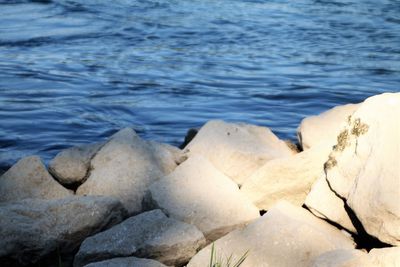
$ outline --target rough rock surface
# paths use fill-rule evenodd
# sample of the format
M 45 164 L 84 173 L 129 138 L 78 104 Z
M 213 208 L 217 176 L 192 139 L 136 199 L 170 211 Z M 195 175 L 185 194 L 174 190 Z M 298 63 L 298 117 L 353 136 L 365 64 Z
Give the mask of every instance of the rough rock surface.
M 168 265 L 181 266 L 189 260 L 205 243 L 205 239 L 202 233 L 194 226 L 167 217 L 159 210 L 153 210 L 130 218 L 108 230 L 88 238 L 83 242 L 78 253 L 75 257 L 74 266 L 79 267 L 92 262 L 99 261 L 116 257 L 122 257 L 133 256 L 154 259 Z
M 223 258 L 233 256 L 236 260 L 248 250 L 248 256 L 241 267 L 267 267 L 271 266 L 278 267 L 309 267 L 312 259 L 321 254 L 328 251 L 338 249 L 353 249 L 354 247 L 352 240 L 339 230 L 325 222 L 315 217 L 305 209 L 291 205 L 287 202 L 280 202 L 272 208 L 262 217 L 256 220 L 243 229 L 234 231 L 223 237 L 215 242 L 216 253 Z M 210 258 L 211 244 L 203 249 L 189 262 L 188 267 L 202 267 L 207 266 Z
M 171 145 L 156 142 L 152 141 L 147 141 L 147 143 L 157 161 L 157 165 L 161 167 L 160 168 L 163 173 L 164 174 L 168 174 L 172 172 L 177 166 L 179 164 L 185 160 L 186 160 L 186 156 L 184 155 L 182 150 L 178 148 Z
M 60 253 L 67 254 L 75 250 L 85 238 L 121 221 L 126 216 L 126 212 L 118 200 L 108 197 L 70 197 L 58 200 L 27 199 L 22 201 L 5 203 L 0 204 L 0 266 L 24 265 L 36 262 L 43 257 L 59 249 Z
M 315 258 L 310 266 L 313 267 L 336 267 L 343 266 L 356 259 L 362 256 L 367 255 L 367 253 L 363 251 L 354 249 L 337 249 L 339 250 L 334 250 L 326 252 L 320 255 Z M 360 265 L 359 267 L 365 267 Z
M 257 169 L 269 160 L 281 157 L 290 156 L 294 153 L 285 143 L 277 138 L 268 128 L 245 124 L 237 123 L 238 124 L 224 122 L 219 120 L 213 120 L 206 123 L 200 130 L 192 141 L 187 145 L 185 150 L 189 157 L 194 154 L 198 154 L 202 155 L 206 158 L 218 169 L 237 183 L 241 184 Z
M 325 145 L 317 145 L 310 149 L 289 157 L 276 159 L 269 161 L 246 180 L 241 189 L 242 192 L 260 209 L 267 210 L 278 201 L 282 199 L 286 200 L 295 205 L 300 206 L 304 203 L 305 198 L 310 191 L 312 185 L 324 172 L 323 167 L 328 158 L 329 152 Z
M 353 211 L 362 224 L 368 234 L 376 237 L 383 242 L 395 245 L 400 245 L 400 166 L 399 162 L 400 156 L 400 93 L 387 93 L 366 99 L 347 122 L 347 127 L 338 135 L 336 144 L 325 165 L 327 179 L 332 190 L 344 200 Z
M 122 258 L 114 258 L 112 259 L 99 262 L 92 263 L 87 265 L 84 266 L 86 267 L 167 267 L 167 266 L 157 261 L 149 259 L 138 258 L 134 257 L 126 257 Z
M 330 189 L 324 175 L 318 179 L 313 186 L 305 201 L 305 204 L 315 216 L 325 219 L 327 219 L 338 224 L 349 231 L 353 233 L 357 233 L 357 232 L 346 211 L 344 205 L 344 201 L 336 196 Z
M 64 150 L 57 154 L 55 158 L 49 163 L 49 171 L 61 184 L 68 185 L 82 182 L 85 178 L 88 173 L 90 165 L 90 160 L 95 154 L 105 143 L 95 143 L 97 144 L 92 144 L 73 147 Z
M 346 121 L 349 116 L 353 114 L 355 110 L 359 107 L 359 104 L 346 104 L 348 105 L 338 106 L 333 108 L 320 114 L 315 116 L 311 116 L 303 119 L 297 131 L 299 141 L 303 149 L 304 150 L 308 149 L 313 146 L 321 142 L 325 143 L 329 143 L 330 145 L 334 145 L 336 141 L 336 137 L 339 133 L 343 125 Z
M 64 198 L 73 195 L 72 191 L 68 190 L 58 183 L 48 172 L 38 156 L 30 156 L 20 160 L 5 173 L 0 178 L 0 202 L 21 200 L 28 198 L 57 199 Z
M 173 163 L 176 167 L 175 158 L 169 158 L 173 156 L 169 151 L 159 152 L 163 149 L 141 139 L 132 129 L 126 128 L 113 135 L 110 141 L 101 148 L 91 162 L 91 172 L 86 182 L 81 185 L 77 191 L 77 195 L 104 195 L 113 196 L 119 199 L 131 215 L 142 211 L 142 200 L 147 191 L 149 185 L 156 181 L 171 170 L 173 168 L 168 164 Z
M 237 185 L 230 179 L 218 170 L 208 161 L 204 157 L 194 155 L 177 167 L 174 172 L 150 186 L 149 197 L 152 205 L 161 209 L 168 215 L 177 219 L 197 226 L 204 234 L 208 240 L 214 240 L 238 227 L 243 226 L 254 219 L 259 217 L 259 211 L 240 191 Z

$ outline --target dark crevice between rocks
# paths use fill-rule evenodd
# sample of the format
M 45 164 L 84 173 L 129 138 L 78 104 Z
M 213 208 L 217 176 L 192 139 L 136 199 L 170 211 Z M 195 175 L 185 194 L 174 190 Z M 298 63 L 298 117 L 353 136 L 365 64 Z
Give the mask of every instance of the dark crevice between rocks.
M 186 134 L 184 141 L 179 147 L 180 149 L 184 149 L 194 138 L 197 134 L 199 130 L 194 128 L 190 128 Z
M 263 210 L 259 210 L 260 217 L 261 216 L 262 216 L 267 213 L 267 210 L 261 209 Z

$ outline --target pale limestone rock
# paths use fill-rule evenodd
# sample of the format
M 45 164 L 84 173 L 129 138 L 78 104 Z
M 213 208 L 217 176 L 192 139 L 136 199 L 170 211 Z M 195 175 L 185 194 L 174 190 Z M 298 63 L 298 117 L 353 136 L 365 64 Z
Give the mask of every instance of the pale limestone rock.
M 168 144 L 160 143 L 152 141 L 147 141 L 147 143 L 152 151 L 157 161 L 158 166 L 160 166 L 161 171 L 166 175 L 172 172 L 177 166 L 179 164 L 185 160 L 186 160 L 186 158 L 182 150 L 178 148 Z
M 150 202 L 156 207 L 161 208 L 166 214 L 177 219 L 197 226 L 204 234 L 208 240 L 214 240 L 238 227 L 241 227 L 254 219 L 259 217 L 259 211 L 240 191 L 237 185 L 230 179 L 218 170 L 209 162 L 201 156 L 194 155 L 176 168 L 174 172 L 150 186 L 149 195 Z
M 56 181 L 53 178 L 48 172 L 38 156 L 30 156 L 20 160 L 5 173 L 0 178 L 0 202 L 20 200 L 28 198 L 55 199 L 64 198 L 73 195 L 72 191 L 66 189 Z
M 205 245 L 205 239 L 203 235 L 195 226 L 187 224 L 165 216 L 160 210 L 153 210 L 130 218 L 108 230 L 87 238 L 82 244 L 79 251 L 75 257 L 74 266 L 79 267 L 89 263 L 117 257 L 124 257 L 133 256 L 154 259 L 168 265 L 182 266 L 185 263 L 195 254 L 198 249 Z
M 195 154 L 200 154 L 206 158 L 218 169 L 237 183 L 241 184 L 256 170 L 268 161 L 272 159 L 289 156 L 294 153 L 285 143 L 277 138 L 268 128 L 239 123 L 229 123 L 218 120 L 213 120 L 206 123 L 200 130 L 192 141 L 186 146 L 185 150 L 189 157 Z
M 361 257 L 368 254 L 367 253 L 363 251 L 354 249 L 337 249 L 339 250 L 334 250 L 326 252 L 316 257 L 312 262 L 311 267 L 336 267 L 343 266 L 360 257 Z M 360 265 L 359 267 L 365 267 Z
M 282 199 L 286 200 L 297 206 L 301 206 L 310 190 L 312 185 L 323 173 L 323 167 L 328 158 L 329 151 L 325 145 L 320 144 L 310 149 L 289 157 L 280 158 L 269 161 L 246 180 L 241 189 L 242 192 L 260 209 L 267 210 L 278 201 Z
M 82 182 L 85 178 L 88 173 L 90 165 L 90 161 L 97 152 L 105 143 L 97 143 L 95 144 L 83 145 L 70 148 L 64 150 L 57 154 L 55 158 L 49 163 L 49 172 L 62 184 L 67 185 Z
M 130 214 L 140 213 L 142 210 L 142 200 L 150 185 L 164 175 L 173 169 L 172 165 L 176 166 L 174 155 L 162 147 L 158 147 L 153 143 L 142 140 L 132 129 L 126 128 L 113 135 L 109 141 L 99 150 L 91 162 L 91 172 L 86 182 L 79 187 L 77 191 L 77 195 L 105 195 L 117 197 L 127 209 Z
M 360 221 L 368 234 L 376 237 L 383 242 L 395 245 L 400 245 L 400 166 L 399 162 L 400 156 L 400 93 L 387 93 L 366 99 L 348 121 L 348 125 L 340 134 L 337 139 L 338 141 L 325 165 L 325 170 L 327 174 L 327 179 L 333 190 L 344 199 Z
M 344 228 L 353 233 L 358 233 L 354 226 L 349 217 L 344 207 L 344 201 L 340 198 L 335 195 L 333 191 L 331 191 L 324 175 L 318 179 L 312 187 L 311 192 L 306 196 L 305 204 L 315 216 L 332 221 L 340 225 Z
M 126 215 L 126 211 L 118 200 L 108 197 L 96 197 L 70 197 L 62 199 L 53 200 L 33 199 L 27 199 L 15 202 L 0 203 L 0 266 L 8 266 L 34 264 L 40 259 L 48 255 L 57 251 L 63 255 L 67 255 L 73 252 L 85 238 L 120 222 Z
M 312 260 L 317 256 L 328 251 L 338 249 L 353 249 L 354 245 L 353 241 L 341 231 L 327 223 L 315 217 L 305 209 L 291 205 L 287 202 L 279 202 L 276 206 L 272 207 L 265 215 L 247 226 L 243 229 L 234 231 L 216 241 L 215 244 L 216 253 L 224 258 L 231 256 L 237 260 L 248 250 L 248 256 L 241 267 L 309 267 Z M 206 267 L 210 259 L 211 245 L 209 245 L 192 258 L 187 267 Z
M 87 265 L 84 266 L 86 267 L 167 267 L 167 266 L 161 263 L 154 260 L 132 257 L 125 257 L 123 258 L 114 258 L 112 259 L 99 262 L 92 263 Z
M 352 115 L 359 106 L 359 104 L 348 104 L 346 105 L 338 106 L 324 112 L 320 114 L 315 116 L 311 116 L 303 119 L 297 131 L 298 133 L 299 141 L 303 149 L 305 150 L 321 142 L 325 143 L 329 143 L 330 145 L 334 145 L 336 141 L 336 137 L 341 130 L 348 117 Z

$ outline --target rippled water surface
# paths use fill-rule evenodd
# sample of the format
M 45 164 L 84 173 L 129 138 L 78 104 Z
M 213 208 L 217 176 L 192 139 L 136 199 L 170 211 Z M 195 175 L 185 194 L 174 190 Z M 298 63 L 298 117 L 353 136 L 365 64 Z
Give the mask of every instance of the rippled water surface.
M 400 1 L 344 0 L 331 1 L 327 0 L 266 1 L 222 0 L 153 0 L 117 0 L 111 1 L 89 0 L 18 1 L 0 0 L 0 165 L 10 164 L 24 155 L 39 154 L 47 161 L 60 149 L 73 145 L 103 140 L 119 129 L 127 126 L 132 127 L 143 137 L 173 144 L 180 144 L 188 128 L 200 126 L 209 119 L 218 118 L 230 121 L 241 121 L 270 127 L 279 137 L 295 139 L 295 130 L 302 118 L 340 104 L 359 101 L 377 93 L 400 91 Z

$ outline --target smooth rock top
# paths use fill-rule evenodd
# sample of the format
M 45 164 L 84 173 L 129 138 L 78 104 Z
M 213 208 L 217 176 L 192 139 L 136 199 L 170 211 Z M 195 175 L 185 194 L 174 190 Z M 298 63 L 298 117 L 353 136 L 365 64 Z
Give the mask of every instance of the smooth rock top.
M 49 163 L 49 172 L 62 184 L 67 185 L 82 182 L 88 173 L 90 165 L 90 160 L 105 143 L 97 143 L 86 145 L 78 146 L 66 149 L 57 154 L 55 158 Z
M 388 93 L 368 98 L 347 121 L 347 126 L 337 137 L 338 141 L 325 165 L 328 180 L 333 190 L 342 197 L 355 213 L 367 232 L 383 242 L 395 245 L 400 245 L 400 166 L 399 162 L 400 156 L 400 93 Z
M 313 259 L 317 256 L 328 251 L 338 249 L 353 249 L 354 245 L 353 241 L 341 231 L 325 222 L 315 217 L 305 209 L 291 205 L 287 202 L 279 202 L 276 206 L 272 207 L 264 216 L 256 220 L 241 230 L 236 230 L 223 237 L 215 242 L 215 249 L 218 256 L 225 260 L 232 255 L 234 261 L 238 259 L 248 250 L 248 256 L 241 267 L 294 267 L 309 267 Z M 211 245 L 209 245 L 192 258 L 187 267 L 206 267 L 210 259 Z
M 348 117 L 352 115 L 359 106 L 359 104 L 346 104 L 348 105 L 337 106 L 320 114 L 315 116 L 311 116 L 303 119 L 297 131 L 298 138 L 303 150 L 309 149 L 313 146 L 322 142 L 324 143 L 328 143 L 333 146 L 336 141 L 336 137 L 339 133 L 342 128 Z
M 58 200 L 27 199 L 22 201 L 5 203 L 0 204 L 0 266 L 6 266 L 34 264 L 40 259 L 50 253 L 54 252 L 58 249 L 61 254 L 70 253 L 77 248 L 85 238 L 119 222 L 126 216 L 126 212 L 118 200 L 108 197 L 70 197 Z
M 61 199 L 73 195 L 72 191 L 65 188 L 61 185 L 49 174 L 39 156 L 30 156 L 20 160 L 5 173 L 0 178 L 0 202 L 21 200 L 28 198 L 55 199 Z
M 356 259 L 357 259 L 365 255 L 367 255 L 367 253 L 363 251 L 354 249 L 337 249 L 339 250 L 335 250 L 329 251 L 320 255 L 314 259 L 311 265 L 311 267 L 334 267 L 345 266 Z M 359 265 L 359 267 L 366 267 L 363 265 Z
M 240 227 L 259 217 L 259 211 L 240 191 L 237 185 L 230 179 L 214 167 L 211 163 L 201 156 L 194 155 L 177 167 L 174 172 L 155 183 L 150 188 L 150 198 L 153 205 L 161 209 L 168 215 L 177 219 L 197 226 L 204 234 L 208 240 L 214 240 L 238 227 Z
M 99 262 L 92 263 L 87 265 L 84 266 L 86 267 L 167 267 L 167 266 L 161 263 L 154 260 L 149 259 L 145 259 L 133 257 L 125 257 L 123 258 L 114 258 L 112 259 Z
M 188 155 L 200 154 L 206 158 L 218 169 L 237 183 L 241 184 L 256 170 L 268 161 L 276 158 L 290 156 L 294 153 L 285 143 L 277 138 L 268 128 L 252 125 L 240 123 L 229 123 L 218 120 L 213 120 L 206 123 L 200 130 L 192 141 L 186 146 L 185 150 Z
M 155 144 L 150 144 L 139 137 L 132 129 L 126 128 L 113 135 L 109 141 L 101 148 L 91 162 L 91 172 L 86 182 L 79 187 L 77 191 L 77 195 L 105 195 L 118 197 L 131 215 L 139 213 L 143 210 L 142 205 L 143 196 L 145 195 L 149 186 L 161 177 L 169 172 L 173 169 L 170 164 L 176 165 L 174 155 L 168 151 L 159 152 L 165 148 L 160 147 L 156 148 Z
M 203 235 L 196 227 L 167 217 L 159 210 L 153 210 L 130 218 L 108 230 L 88 238 L 83 242 L 78 253 L 75 258 L 74 263 L 74 267 L 79 267 L 92 262 L 118 257 L 122 257 L 133 256 L 154 259 L 168 265 L 181 266 L 185 263 L 206 243 Z

